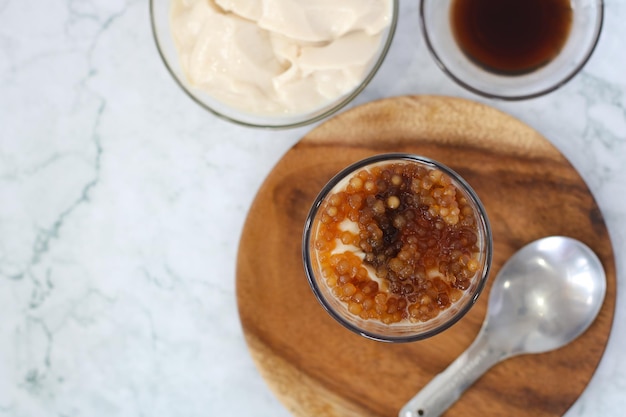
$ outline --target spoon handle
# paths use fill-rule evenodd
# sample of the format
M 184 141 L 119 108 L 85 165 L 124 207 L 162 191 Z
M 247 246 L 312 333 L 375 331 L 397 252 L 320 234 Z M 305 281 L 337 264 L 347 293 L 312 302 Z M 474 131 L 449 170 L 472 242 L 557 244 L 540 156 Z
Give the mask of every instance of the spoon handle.
M 471 346 L 453 362 L 441 373 L 437 375 L 403 407 L 398 417 L 434 417 L 439 416 L 447 410 L 453 403 L 459 399 L 462 393 L 490 368 L 504 358 L 503 352 L 490 347 L 485 333 L 481 331 Z

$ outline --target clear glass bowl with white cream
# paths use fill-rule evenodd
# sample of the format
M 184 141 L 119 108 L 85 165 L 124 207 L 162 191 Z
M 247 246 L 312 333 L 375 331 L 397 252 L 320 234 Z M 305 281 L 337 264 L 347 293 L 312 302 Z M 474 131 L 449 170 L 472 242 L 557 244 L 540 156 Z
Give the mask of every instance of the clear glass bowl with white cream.
M 346 168 L 331 179 L 318 195 L 306 220 L 303 237 L 303 261 L 307 278 L 314 294 L 324 309 L 341 324 L 354 332 L 371 339 L 390 342 L 409 342 L 433 336 L 453 325 L 468 312 L 484 288 L 490 268 L 492 253 L 491 231 L 485 210 L 476 193 L 457 173 L 439 162 L 420 156 L 408 154 L 382 154 L 362 160 Z
M 247 126 L 276 128 L 297 127 L 318 121 L 334 113 L 355 98 L 371 80 L 382 63 L 391 44 L 397 23 L 398 0 L 239 0 L 150 0 L 150 8 L 153 32 L 160 55 L 175 80 L 194 101 L 216 115 L 233 122 Z

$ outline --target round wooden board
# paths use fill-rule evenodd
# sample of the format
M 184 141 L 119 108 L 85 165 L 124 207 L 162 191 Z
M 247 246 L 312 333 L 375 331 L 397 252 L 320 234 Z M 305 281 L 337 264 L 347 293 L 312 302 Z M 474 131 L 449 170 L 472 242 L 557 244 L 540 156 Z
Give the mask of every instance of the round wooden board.
M 513 118 L 490 107 L 462 99 L 428 96 L 408 96 L 382 100 L 357 107 L 318 126 L 286 153 L 264 182 L 251 208 L 243 230 L 237 262 L 237 297 L 242 327 L 252 356 L 266 381 L 285 406 L 296 416 L 317 417 L 329 416 L 384 417 L 397 416 L 400 407 L 438 373 L 444 369 L 474 340 L 484 318 L 491 282 L 507 258 L 528 242 L 549 235 L 565 235 L 584 241 L 598 254 L 607 272 L 607 295 L 599 316 L 586 333 L 566 347 L 546 354 L 518 356 L 497 365 L 468 389 L 445 416 L 481 417 L 490 416 L 561 416 L 581 394 L 598 365 L 608 339 L 614 312 L 616 285 L 613 251 L 603 218 L 585 182 L 560 152 L 536 131 Z M 330 318 L 314 298 L 304 275 L 301 257 L 301 238 L 305 217 L 318 191 L 339 169 L 365 157 L 384 152 L 410 152 L 438 160 L 456 170 L 473 186 L 485 205 L 493 229 L 494 253 L 491 279 L 475 307 L 454 327 L 426 341 L 403 344 L 373 342 L 350 332 Z

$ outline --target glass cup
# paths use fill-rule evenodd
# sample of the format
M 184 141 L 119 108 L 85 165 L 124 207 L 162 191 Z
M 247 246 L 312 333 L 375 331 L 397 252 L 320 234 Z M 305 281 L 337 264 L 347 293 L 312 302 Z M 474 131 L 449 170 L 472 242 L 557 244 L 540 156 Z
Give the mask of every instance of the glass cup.
M 603 0 L 571 0 L 572 18 L 569 34 L 561 50 L 548 62 L 532 71 L 517 75 L 505 75 L 489 71 L 477 64 L 464 53 L 456 41 L 451 24 L 451 9 L 456 0 L 422 0 L 420 8 L 421 28 L 427 45 L 438 66 L 454 81 L 468 90 L 485 97 L 509 100 L 517 100 L 537 97 L 551 92 L 565 84 L 580 71 L 592 55 L 600 35 L 603 21 Z
M 370 339 L 387 342 L 409 342 L 430 337 L 452 326 L 471 309 L 486 284 L 492 257 L 492 234 L 484 207 L 468 183 L 455 172 L 441 163 L 415 154 L 381 154 L 360 161 L 339 172 L 323 188 L 315 200 L 306 220 L 303 234 L 303 260 L 307 279 L 315 296 L 321 305 L 336 320 L 351 331 Z M 381 266 L 380 259 L 368 252 L 371 236 L 363 231 L 370 230 L 367 220 L 361 228 L 357 219 L 369 210 L 371 218 L 372 207 L 380 213 L 382 203 L 394 227 L 380 226 L 389 233 L 378 241 L 383 241 L 401 229 L 408 232 L 394 241 L 403 243 L 402 249 L 395 245 L 395 252 L 389 258 L 403 258 L 400 252 L 413 253 L 410 258 L 419 263 L 420 254 L 410 250 L 409 243 L 420 252 L 425 265 L 431 265 L 428 272 L 423 269 L 412 275 L 389 272 L 387 278 L 381 278 L 378 270 L 387 268 L 388 271 L 399 269 L 392 266 L 393 260 Z M 451 258 L 467 256 L 460 250 L 456 252 L 452 248 L 459 243 L 444 243 L 444 236 L 455 236 L 463 227 L 473 230 L 473 264 L 466 272 L 459 272 L 451 266 L 455 261 Z M 464 290 L 448 288 L 451 302 L 433 312 L 434 298 L 439 303 L 444 291 L 439 286 L 443 276 L 447 282 L 457 282 Z M 450 183 L 456 191 L 455 203 L 447 204 L 428 196 L 448 194 Z M 441 251 L 433 268 L 432 261 L 425 260 L 434 253 L 427 248 L 439 244 L 447 249 Z M 344 191 L 364 190 L 353 194 L 360 194 L 362 204 L 355 203 Z M 327 235 L 331 229 L 341 223 L 339 239 Z M 453 208 L 458 201 L 458 212 L 464 213 L 456 220 L 445 216 L 455 215 Z M 408 206 L 417 207 L 422 214 L 415 216 L 409 214 Z M 386 188 L 372 176 L 380 175 L 390 185 Z M 355 263 L 348 268 L 339 264 L 343 258 Z M 422 186 L 421 197 L 408 189 Z M 423 232 L 432 226 L 446 232 Z M 413 171 L 400 173 L 401 166 L 410 166 Z M 421 220 L 432 223 L 424 227 L 416 227 Z M 416 290 L 411 294 L 405 284 L 411 284 Z M 368 260 L 379 259 L 376 269 Z M 424 304 L 424 315 L 435 315 L 424 320 L 421 309 Z M 341 234 L 351 229 L 353 238 Z M 442 274 L 442 265 L 446 262 L 448 270 Z M 394 201 L 395 192 L 403 197 Z M 404 298 L 404 310 L 398 315 Z M 465 280 L 451 276 L 465 276 Z M 393 175 L 404 178 L 401 182 Z M 371 282 L 376 281 L 374 292 Z M 469 258 L 463 260 L 467 266 Z

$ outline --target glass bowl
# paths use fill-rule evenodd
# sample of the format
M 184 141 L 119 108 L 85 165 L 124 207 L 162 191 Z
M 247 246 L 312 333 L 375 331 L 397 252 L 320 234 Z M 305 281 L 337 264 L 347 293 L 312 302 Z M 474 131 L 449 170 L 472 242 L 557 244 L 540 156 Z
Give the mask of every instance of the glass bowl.
M 159 53 L 166 67 L 177 83 L 188 96 L 202 107 L 217 116 L 231 122 L 250 127 L 269 128 L 290 128 L 302 126 L 321 120 L 333 114 L 349 103 L 364 89 L 374 76 L 384 60 L 392 41 L 396 28 L 399 7 L 398 0 L 390 0 L 392 9 L 390 23 L 382 33 L 381 41 L 375 57 L 366 70 L 360 83 L 350 90 L 322 106 L 304 113 L 290 114 L 285 113 L 266 115 L 243 111 L 216 99 L 204 91 L 192 85 L 185 75 L 179 60 L 178 51 L 172 34 L 170 16 L 172 0 L 150 0 L 150 11 L 153 34 Z
M 571 0 L 572 18 L 569 36 L 559 53 L 545 65 L 531 72 L 518 75 L 503 75 L 487 71 L 468 58 L 457 44 L 451 26 L 451 7 L 455 0 L 422 0 L 420 7 L 421 28 L 428 47 L 438 66 L 459 85 L 477 94 L 490 98 L 509 100 L 518 100 L 536 97 L 546 94 L 564 85 L 582 69 L 592 54 L 598 41 L 603 21 L 603 0 Z
M 492 259 L 492 234 L 485 210 L 474 190 L 456 173 L 439 162 L 417 155 L 395 153 L 378 155 L 360 161 L 342 170 L 325 185 L 313 203 L 305 223 L 302 249 L 304 267 L 311 289 L 323 308 L 336 320 L 351 331 L 373 340 L 389 342 L 409 342 L 431 337 L 447 329 L 463 317 L 475 303 L 486 283 Z M 376 223 L 384 230 L 378 238 L 392 246 L 401 241 L 403 246 L 395 246 L 395 253 L 385 252 L 389 248 L 379 246 L 379 253 L 389 253 L 389 258 L 384 261 L 368 253 L 368 246 L 376 247 L 371 235 L 363 232 L 373 230 L 367 220 L 360 226 L 353 221 L 371 215 L 371 208 L 386 202 L 385 210 L 394 228 L 380 216 Z M 446 193 L 444 177 L 456 190 L 455 203 L 441 203 L 439 198 Z M 406 192 L 409 183 L 422 188 L 422 198 Z M 423 258 L 423 265 L 430 265 L 428 271 L 418 266 L 411 272 L 401 272 L 406 265 L 418 265 Z M 456 221 L 443 219 L 453 213 L 453 207 L 458 207 L 462 214 Z M 455 282 L 461 289 L 441 286 L 445 275 L 446 282 Z M 393 266 L 391 258 L 407 260 L 404 266 Z M 452 265 L 462 259 L 463 273 Z M 345 191 L 355 192 L 362 196 L 354 200 Z M 469 266 L 466 248 L 473 248 L 469 252 L 474 265 Z M 375 178 L 386 178 L 388 186 L 380 184 Z M 380 278 L 382 269 L 387 269 L 387 278 Z M 400 167 L 410 167 L 411 171 L 395 171 Z M 418 223 L 430 218 L 430 226 Z M 436 200 L 428 202 L 429 195 L 438 196 Z M 468 227 L 473 238 L 467 239 Z M 343 234 L 350 229 L 353 237 Z M 332 231 L 339 229 L 338 239 Z M 352 219 L 351 225 L 345 225 L 348 218 Z M 376 268 L 368 259 L 379 263 Z M 411 210 L 422 214 L 409 215 Z M 393 195 L 402 196 L 394 202 Z M 463 236 L 457 233 L 465 227 Z M 443 248 L 433 252 L 435 246 Z

